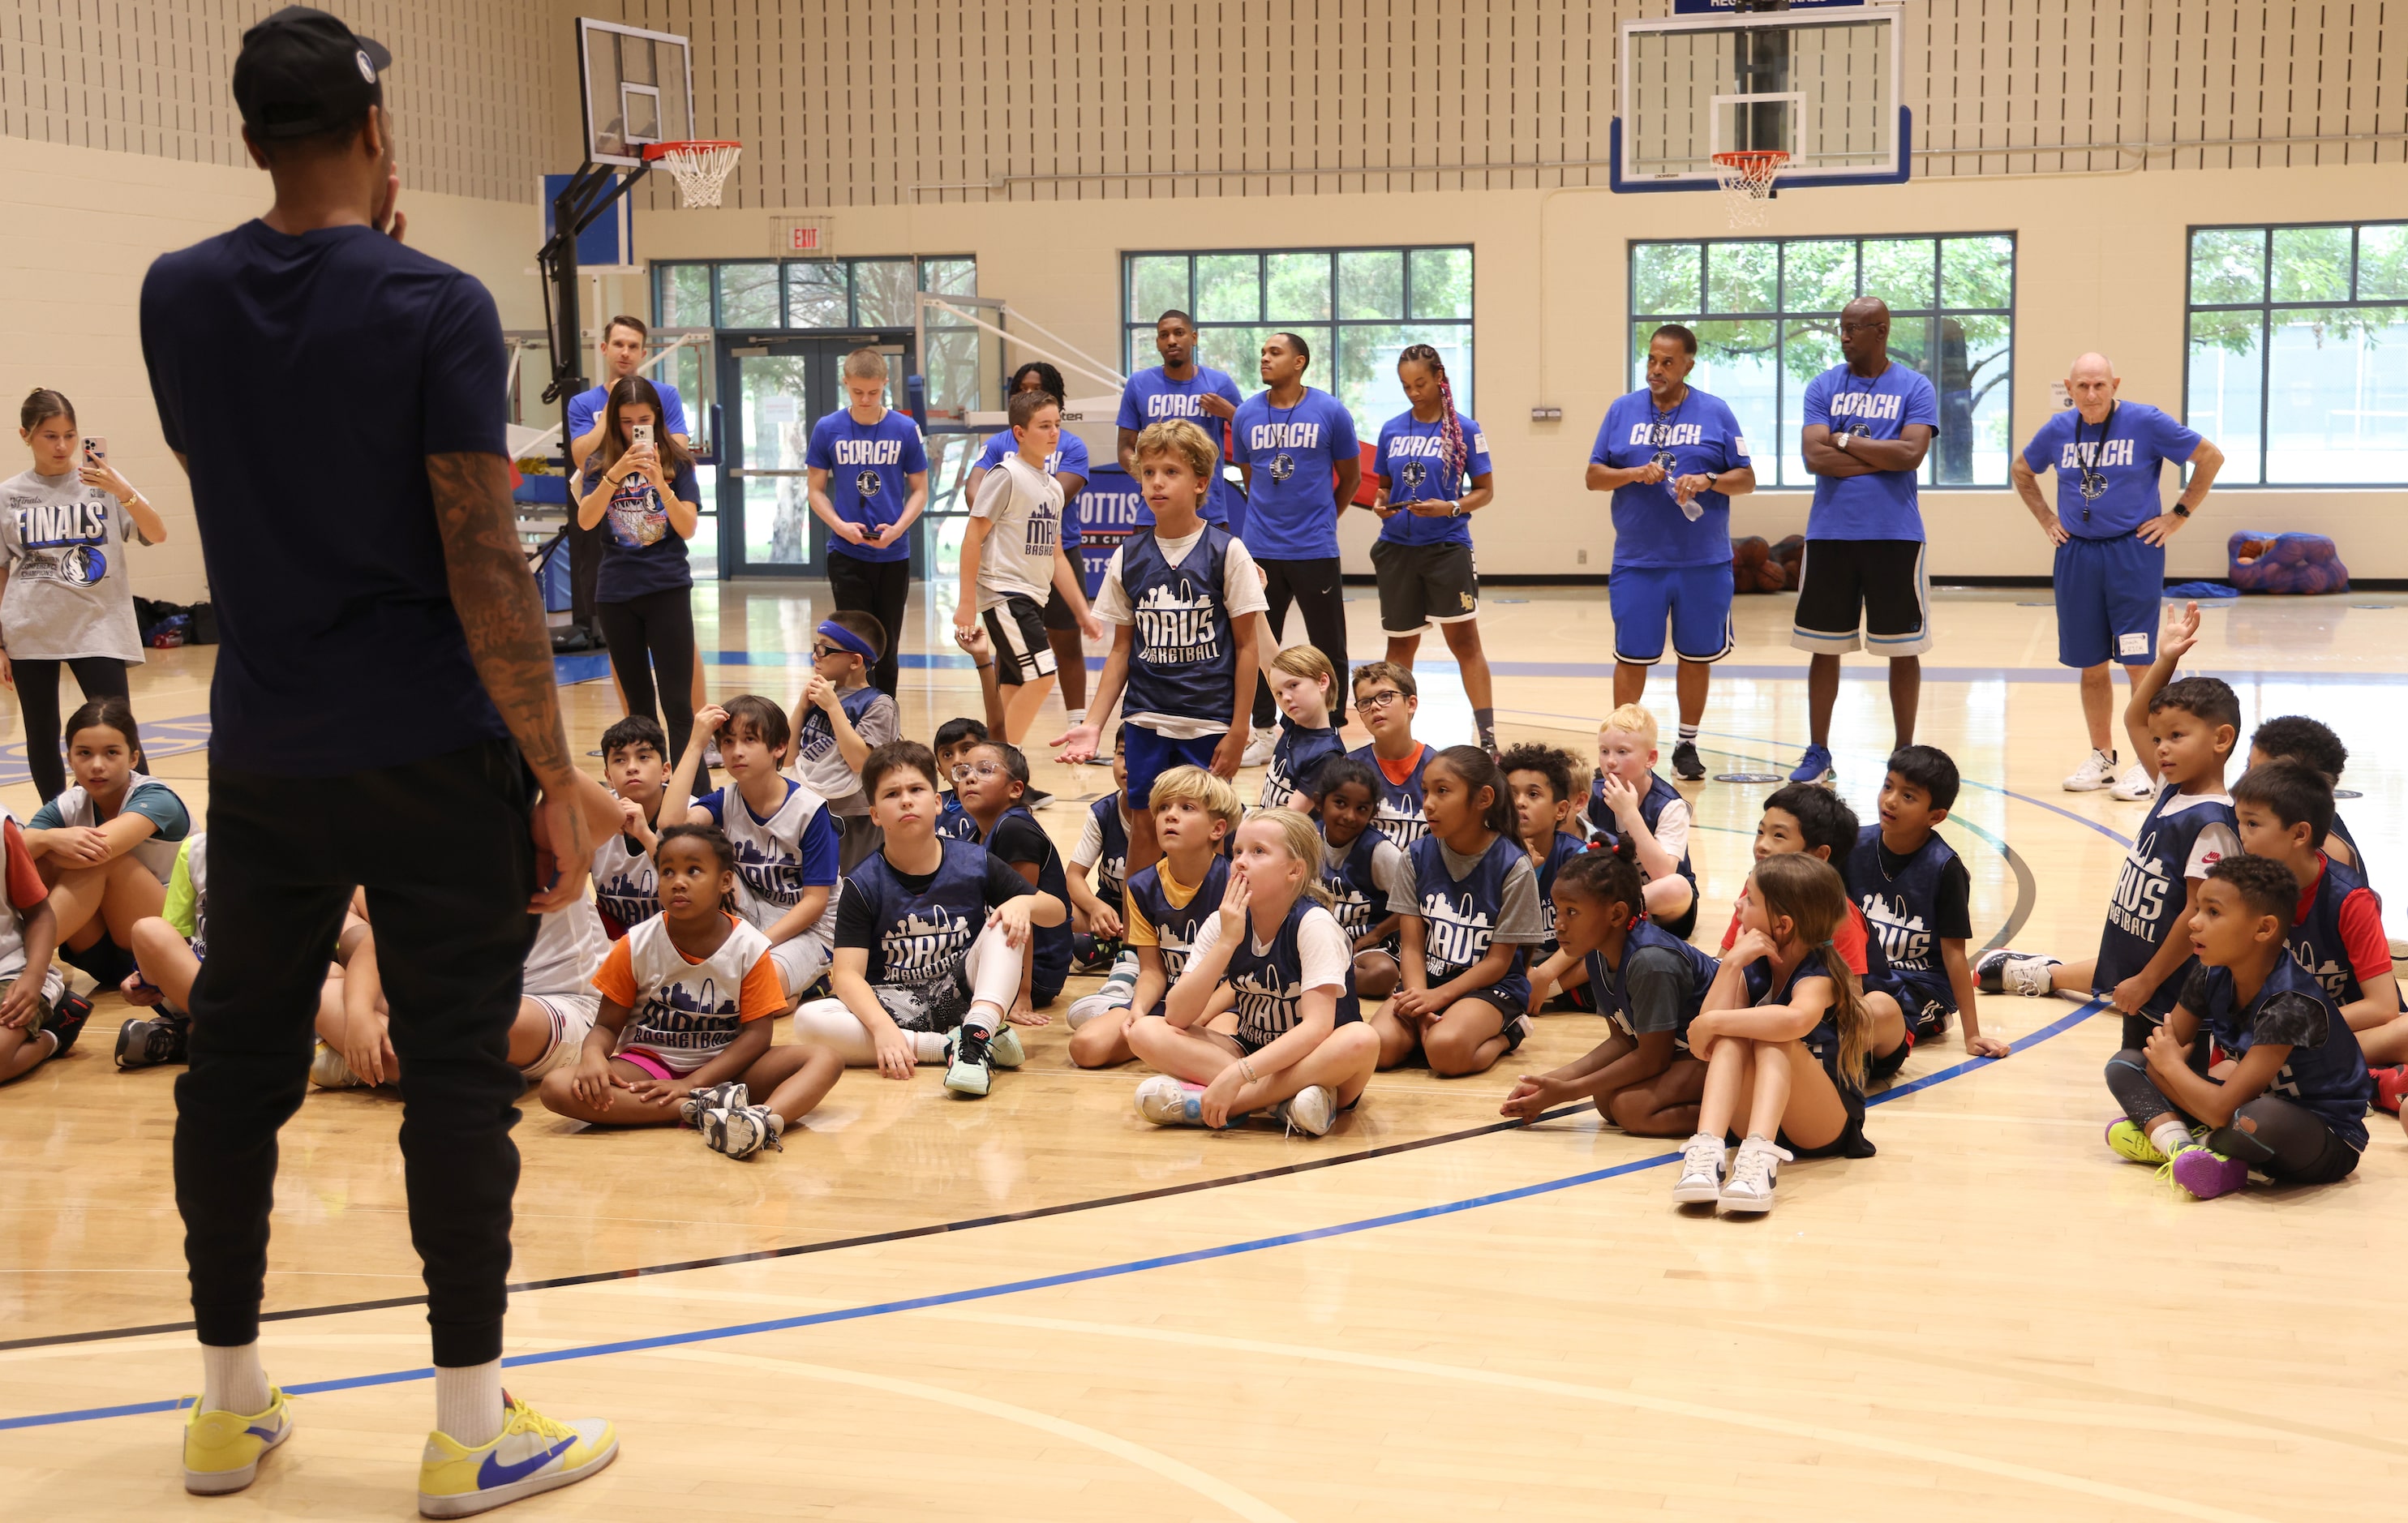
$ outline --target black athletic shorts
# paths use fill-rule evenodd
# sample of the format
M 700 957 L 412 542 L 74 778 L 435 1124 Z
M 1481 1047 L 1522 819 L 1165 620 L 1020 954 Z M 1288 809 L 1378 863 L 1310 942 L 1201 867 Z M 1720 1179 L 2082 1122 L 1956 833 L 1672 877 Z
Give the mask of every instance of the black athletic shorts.
M 1896 657 L 1922 655 L 1932 647 L 1924 543 L 1914 539 L 1807 539 L 1801 568 L 1801 586 L 1794 615 L 1792 646 L 1815 654 L 1838 654 L 1861 648 L 1872 655 Z
M 1076 631 L 1078 627 L 1074 612 L 1058 586 L 1050 586 L 1048 597 L 1041 610 L 1041 623 L 1044 629 L 1051 631 Z M 1074 553 L 1072 557 L 1074 566 L 1078 563 Z
M 1370 553 L 1378 587 L 1383 632 L 1397 637 L 1418 634 L 1433 624 L 1451 624 L 1475 618 L 1478 605 L 1478 585 L 1471 547 L 1469 543 L 1409 544 L 1383 539 L 1373 541 Z
M 1056 661 L 1045 634 L 1041 612 L 1035 600 L 1015 593 L 1004 602 L 985 610 L 982 616 L 996 654 L 999 685 L 1019 686 L 1056 672 Z

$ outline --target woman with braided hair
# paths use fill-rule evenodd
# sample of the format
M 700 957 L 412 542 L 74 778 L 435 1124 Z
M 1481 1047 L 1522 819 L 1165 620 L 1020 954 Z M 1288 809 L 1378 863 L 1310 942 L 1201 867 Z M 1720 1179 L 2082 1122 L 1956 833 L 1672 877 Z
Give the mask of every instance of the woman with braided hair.
M 1424 632 L 1435 623 L 1457 661 L 1483 749 L 1496 755 L 1492 682 L 1477 627 L 1478 591 L 1469 516 L 1493 500 L 1493 472 L 1484 437 L 1477 422 L 1458 412 L 1442 358 L 1429 344 L 1415 344 L 1401 352 L 1398 377 L 1411 408 L 1382 425 L 1377 451 L 1377 511 L 1383 523 L 1372 554 L 1389 661 L 1410 670 Z

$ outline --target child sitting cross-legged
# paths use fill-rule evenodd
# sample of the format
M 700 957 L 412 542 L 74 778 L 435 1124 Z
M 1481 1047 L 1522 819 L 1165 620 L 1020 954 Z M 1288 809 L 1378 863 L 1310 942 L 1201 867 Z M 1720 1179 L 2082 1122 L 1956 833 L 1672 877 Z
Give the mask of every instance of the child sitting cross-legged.
M 1117 967 L 1122 956 L 1124 888 L 1126 876 L 1130 817 L 1125 793 L 1125 724 L 1117 733 L 1111 758 L 1113 791 L 1092 803 L 1079 837 L 1068 856 L 1067 888 L 1072 912 L 1073 970 L 1082 973 Z M 1132 984 L 1137 972 L 1131 956 L 1126 977 Z
M 1965 950 L 1971 935 L 1970 875 L 1955 851 L 1936 831 L 1957 797 L 1961 779 L 1952 758 L 1933 746 L 1912 745 L 1899 748 L 1889 757 L 1878 803 L 1879 824 L 1864 826 L 1842 869 L 1842 877 L 1883 953 L 1883 967 L 1865 980 L 1865 999 L 1877 1030 L 1876 1047 L 1895 1028 L 1909 1031 L 1909 1040 L 1876 1053 L 1870 1070 L 1876 1079 L 1896 1071 L 1914 1040 L 1937 1038 L 1954 1013 L 1962 1024 L 1964 1050 L 1972 1056 L 2005 1057 L 2012 1050 L 2005 1042 L 1981 1033 L 1975 1004 L 1975 985 Z
M 668 768 L 667 748 L 661 725 L 645 715 L 630 715 L 609 726 L 601 739 L 606 781 L 620 807 L 622 830 L 604 841 L 595 852 L 592 867 L 596 902 L 606 932 L 614 941 L 659 911 L 652 859 Z
M 2253 770 L 2271 762 L 2286 761 L 2301 764 L 2322 776 L 2329 788 L 2337 789 L 2350 753 L 2331 727 L 2305 715 L 2285 715 L 2262 722 L 2252 734 L 2246 764 Z M 2360 878 L 2372 882 L 2364 856 L 2344 820 L 2336 809 L 2323 850 L 2330 859 L 2356 871 Z
M 1646 880 L 1650 918 L 1674 935 L 1685 938 L 1695 927 L 1698 915 L 1697 883 L 1687 846 L 1692 815 L 1686 799 L 1654 769 L 1658 755 L 1656 724 L 1651 712 L 1637 704 L 1627 704 L 1613 710 L 1600 726 L 1598 740 L 1598 768 L 1588 801 L 1586 827 L 1591 840 L 1610 844 L 1627 837 L 1634 842 L 1637 863 Z
M 114 1060 L 121 1070 L 185 1061 L 189 1043 L 191 995 L 207 949 L 207 831 L 191 834 L 179 848 L 160 914 L 138 921 L 132 931 L 136 970 L 125 975 L 120 989 L 129 1004 L 151 1013 L 121 1022 Z
M 0 810 L 0 1084 L 17 1080 L 71 1046 L 91 1013 L 90 1001 L 76 997 L 70 1009 L 64 975 L 52 960 L 58 933 L 44 884 L 24 847 L 20 826 L 4 808 Z
M 1266 675 L 1283 715 L 1258 801 L 1259 808 L 1291 808 L 1308 812 L 1320 792 L 1316 778 L 1323 765 L 1346 754 L 1332 724 L 1330 711 L 1338 676 L 1328 658 L 1315 646 L 1305 644 L 1284 648 L 1271 657 Z
M 890 638 L 879 620 L 865 611 L 838 610 L 819 624 L 811 644 L 812 675 L 803 689 L 792 773 L 808 788 L 826 800 L 840 834 L 840 868 L 847 872 L 876 849 L 875 830 L 859 772 L 871 749 L 899 738 L 899 711 L 893 697 L 870 685 L 869 674 Z
M 693 1125 L 710 1148 L 739 1159 L 766 1147 L 782 1149 L 782 1131 L 816 1107 L 841 1076 L 843 1064 L 834 1052 L 811 1043 L 772 1046 L 773 1021 L 785 1008 L 785 997 L 766 935 L 725 908 L 738 890 L 737 855 L 725 835 L 713 826 L 685 824 L 665 827 L 655 857 L 662 911 L 611 946 L 592 984 L 601 996 L 597 1015 L 572 1065 L 555 1068 L 542 1079 L 541 1101 L 554 1113 L 591 1124 L 624 1126 Z
M 2144 1048 L 2121 1051 L 2106 1067 L 2107 1085 L 2126 1116 L 2108 1129 L 2109 1147 L 2128 1160 L 2167 1167 L 2175 1185 L 2200 1200 L 2240 1190 L 2253 1170 L 2281 1184 L 2325 1184 L 2352 1173 L 2369 1139 L 2362 1118 L 2373 1089 L 2357 1038 L 2312 973 L 2298 966 L 2286 944 L 2300 887 L 2288 868 L 2270 858 L 2235 855 L 2210 867 L 2195 897 L 2187 941 L 2197 959 L 2165 1021 L 2148 1028 Z M 2213 1075 L 2197 1071 L 2192 1049 L 2208 1035 L 2238 1060 Z
M 1371 764 L 1351 755 L 1327 759 L 1318 773 L 1317 814 L 1324 843 L 1325 882 L 1332 896 L 1332 910 L 1354 948 L 1355 988 L 1360 998 L 1378 1002 L 1394 993 L 1399 982 L 1398 916 L 1389 906 L 1406 869 L 1402 850 L 1373 825 L 1381 797 L 1381 778 Z
M 1524 743 L 1504 752 L 1498 762 L 1512 794 L 1516 818 L 1516 834 L 1537 871 L 1540 896 L 1548 928 L 1548 939 L 1534 954 L 1532 1016 L 1560 992 L 1573 1009 L 1590 1009 L 1584 990 L 1585 969 L 1579 958 L 1564 964 L 1560 983 L 1554 978 L 1542 980 L 1535 970 L 1536 961 L 1553 958 L 1558 950 L 1553 892 L 1563 866 L 1589 848 L 1585 840 L 1562 828 L 1575 818 L 1581 804 L 1576 793 L 1578 760 L 1568 752 L 1540 743 Z
M 105 697 L 83 703 L 66 721 L 67 762 L 75 783 L 38 810 L 23 832 L 25 850 L 50 888 L 50 906 L 57 921 L 60 957 L 86 971 L 104 986 L 116 986 L 136 966 L 131 948 L 135 925 L 160 914 L 179 846 L 191 830 L 190 812 L 169 786 L 139 770 L 144 760 L 138 731 L 126 698 Z
M 1066 904 L 1069 897 L 1060 851 L 1024 804 L 1031 778 L 1025 756 L 1016 745 L 991 740 L 969 752 L 955 785 L 966 813 L 977 828 L 976 839 L 1040 891 Z M 1068 918 L 1056 925 L 1039 927 L 1035 930 L 1028 982 L 1029 999 L 1035 1009 L 1049 1006 L 1059 994 L 1071 966 L 1073 934 Z
M 939 726 L 931 744 L 939 781 L 940 810 L 936 833 L 964 840 L 976 840 L 976 826 L 964 814 L 958 794 L 952 786 L 956 768 L 964 764 L 970 751 L 991 739 L 988 727 L 982 720 L 959 716 Z

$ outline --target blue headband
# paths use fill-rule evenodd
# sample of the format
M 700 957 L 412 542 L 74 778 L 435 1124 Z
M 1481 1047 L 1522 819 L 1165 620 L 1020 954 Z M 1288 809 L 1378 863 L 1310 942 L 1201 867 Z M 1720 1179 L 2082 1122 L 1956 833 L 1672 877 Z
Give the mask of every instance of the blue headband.
M 866 661 L 875 662 L 879 654 L 869 643 L 857 634 L 830 620 L 817 625 L 816 633 L 828 639 L 840 647 L 862 657 Z

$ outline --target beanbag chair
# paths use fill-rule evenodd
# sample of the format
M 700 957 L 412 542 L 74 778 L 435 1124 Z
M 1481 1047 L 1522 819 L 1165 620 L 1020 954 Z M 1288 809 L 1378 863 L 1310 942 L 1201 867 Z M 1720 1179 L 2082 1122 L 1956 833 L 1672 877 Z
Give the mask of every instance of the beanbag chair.
M 1770 544 L 1760 535 L 1732 539 L 1734 592 L 1738 594 L 1770 593 L 1783 590 L 1786 582 L 1782 568 L 1772 557 Z
M 2233 585 L 2247 593 L 2311 595 L 2347 591 L 2348 575 L 2330 537 L 2302 533 L 2267 534 L 2242 530 L 2229 539 L 2229 578 Z

